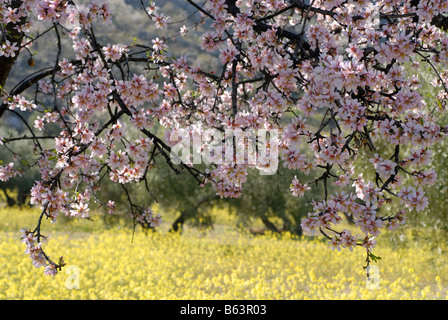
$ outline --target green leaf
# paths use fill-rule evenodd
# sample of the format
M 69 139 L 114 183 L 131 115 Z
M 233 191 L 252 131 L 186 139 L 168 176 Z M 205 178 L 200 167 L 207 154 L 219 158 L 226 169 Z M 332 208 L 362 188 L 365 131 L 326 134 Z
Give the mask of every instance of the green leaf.
M 369 251 L 369 255 L 368 253 L 370 259 L 374 262 L 376 262 L 374 263 L 378 262 L 378 260 L 381 260 L 381 257 L 377 256 L 370 252 Z

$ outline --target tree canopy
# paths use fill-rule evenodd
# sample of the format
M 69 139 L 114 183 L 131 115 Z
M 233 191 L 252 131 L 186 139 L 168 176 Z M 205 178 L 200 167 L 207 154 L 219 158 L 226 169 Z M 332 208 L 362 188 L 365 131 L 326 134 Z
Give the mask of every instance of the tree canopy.
M 15 120 L 24 130 L 0 138 L 2 152 L 11 153 L 11 160 L 0 164 L 0 181 L 22 176 L 30 168 L 38 168 L 39 174 L 31 189 L 31 203 L 42 210 L 35 227 L 23 230 L 22 239 L 35 266 L 45 268 L 45 274 L 55 275 L 66 262 L 45 251 L 43 220 L 55 221 L 59 215 L 89 220 L 92 202 L 105 207 L 112 215 L 115 203 L 100 191 L 105 179 L 122 186 L 138 183 L 147 185 L 148 192 L 158 194 L 150 185 L 151 175 L 162 160 L 174 174 L 189 173 L 199 188 L 211 188 L 217 197 L 238 199 L 244 195 L 248 172 L 257 169 L 260 175 L 274 175 L 281 166 L 294 174 L 285 184 L 291 196 L 299 198 L 319 187 L 323 194 L 314 193 L 311 210 L 300 222 L 306 232 L 320 232 L 337 249 L 361 246 L 366 250 L 368 265 L 374 258 L 375 237 L 385 228 L 396 229 L 406 221 L 406 217 L 429 206 L 425 187 L 435 183 L 438 173 L 427 166 L 432 162 L 431 147 L 443 140 L 448 128 L 435 116 L 446 109 L 447 85 L 448 37 L 445 31 L 448 5 L 447 1 L 349 0 L 228 0 L 186 1 L 178 8 L 189 11 L 181 21 L 175 21 L 154 1 L 136 1 L 142 11 L 138 24 L 155 32 L 153 39 L 140 42 L 141 35 L 126 43 L 111 38 L 103 43 L 97 32 L 101 25 L 113 29 L 113 21 L 127 12 L 113 12 L 107 1 L 94 0 L 81 3 L 73 0 L 0 0 L 0 83 L 1 89 L 0 122 Z M 20 56 L 26 56 L 29 66 L 35 65 L 33 47 L 44 36 L 51 36 L 52 62 L 10 84 L 9 77 Z M 162 220 L 146 203 L 135 203 L 132 194 L 126 194 L 133 218 L 155 228 Z M 439 90 L 428 103 L 418 90 L 424 80 L 418 77 L 417 68 L 424 64 L 431 74 L 430 83 Z M 194 61 L 172 49 L 189 36 L 199 41 Z M 361 236 L 337 228 L 343 214 L 349 216 L 359 229 Z M 12 146 L 21 141 L 33 144 L 24 163 Z M 169 38 L 162 32 L 174 26 L 179 30 Z M 202 66 L 200 50 L 212 61 Z M 365 174 L 358 168 L 372 168 L 373 174 Z M 399 207 L 389 204 L 399 201 Z

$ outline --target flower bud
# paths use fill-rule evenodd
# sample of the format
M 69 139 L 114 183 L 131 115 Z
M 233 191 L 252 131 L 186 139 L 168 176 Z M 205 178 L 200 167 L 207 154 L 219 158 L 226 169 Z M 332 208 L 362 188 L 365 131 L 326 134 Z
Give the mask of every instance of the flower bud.
M 34 67 L 35 66 L 35 62 L 33 58 L 31 57 L 30 57 L 27 62 L 30 67 Z

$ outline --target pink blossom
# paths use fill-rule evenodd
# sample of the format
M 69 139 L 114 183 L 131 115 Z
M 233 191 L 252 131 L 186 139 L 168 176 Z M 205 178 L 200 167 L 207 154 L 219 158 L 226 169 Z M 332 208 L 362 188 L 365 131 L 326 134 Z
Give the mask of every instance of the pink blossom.
M 15 57 L 16 55 L 16 53 L 19 48 L 18 48 L 16 43 L 15 42 L 11 43 L 9 40 L 5 40 L 4 44 L 1 46 L 0 51 L 0 56 L 11 57 Z
M 113 63 L 114 62 L 120 59 L 125 52 L 127 51 L 125 47 L 120 46 L 116 44 L 110 45 L 112 44 L 109 44 L 101 49 L 103 50 L 106 59 L 110 59 Z
M 166 27 L 170 20 L 170 17 L 162 14 L 154 13 L 153 16 L 153 20 L 157 29 L 162 29 Z
M 115 210 L 115 206 L 116 206 L 115 202 L 111 200 L 109 200 L 107 204 L 108 209 L 107 212 L 109 214 L 114 214 Z
M 12 162 L 7 165 L 3 165 L 1 161 L 0 162 L 0 181 L 7 181 L 12 178 L 18 175 L 21 175 L 20 171 L 18 170 L 13 169 L 14 165 L 14 162 Z
M 305 191 L 312 189 L 306 184 L 302 185 L 298 180 L 296 176 L 295 176 L 290 187 L 290 191 L 291 191 L 293 196 L 297 197 L 298 196 L 303 197 Z
M 44 275 L 46 275 L 55 276 L 57 273 L 58 272 L 56 268 L 53 264 L 50 264 L 45 267 Z

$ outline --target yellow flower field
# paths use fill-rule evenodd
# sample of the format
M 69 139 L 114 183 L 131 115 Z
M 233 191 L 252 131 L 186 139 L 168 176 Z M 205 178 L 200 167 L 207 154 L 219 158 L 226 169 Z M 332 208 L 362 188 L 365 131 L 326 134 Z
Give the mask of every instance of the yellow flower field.
M 383 258 L 377 263 L 375 285 L 369 287 L 366 282 L 365 255 L 364 250 L 333 252 L 320 237 L 307 240 L 298 240 L 286 235 L 280 239 L 270 236 L 248 236 L 228 228 L 218 228 L 207 233 L 200 233 L 190 229 L 180 236 L 162 231 L 146 235 L 138 228 L 133 236 L 131 228 L 121 227 L 105 230 L 100 221 L 94 222 L 87 221 L 63 226 L 48 227 L 47 231 L 54 231 L 51 239 L 46 245 L 47 253 L 56 259 L 62 254 L 68 265 L 55 277 L 43 276 L 43 269 L 35 269 L 24 252 L 25 246 L 19 241 L 21 223 L 25 222 L 30 228 L 35 217 L 30 214 L 30 210 L 0 209 L 0 267 L 2 271 L 0 281 L 0 299 L 201 299 L 227 299 L 231 300 L 274 299 L 278 300 L 301 299 L 448 299 L 448 266 L 446 262 L 447 245 L 435 247 L 423 244 L 410 243 L 405 246 L 394 247 L 388 242 L 379 242 L 379 247 L 375 254 Z

